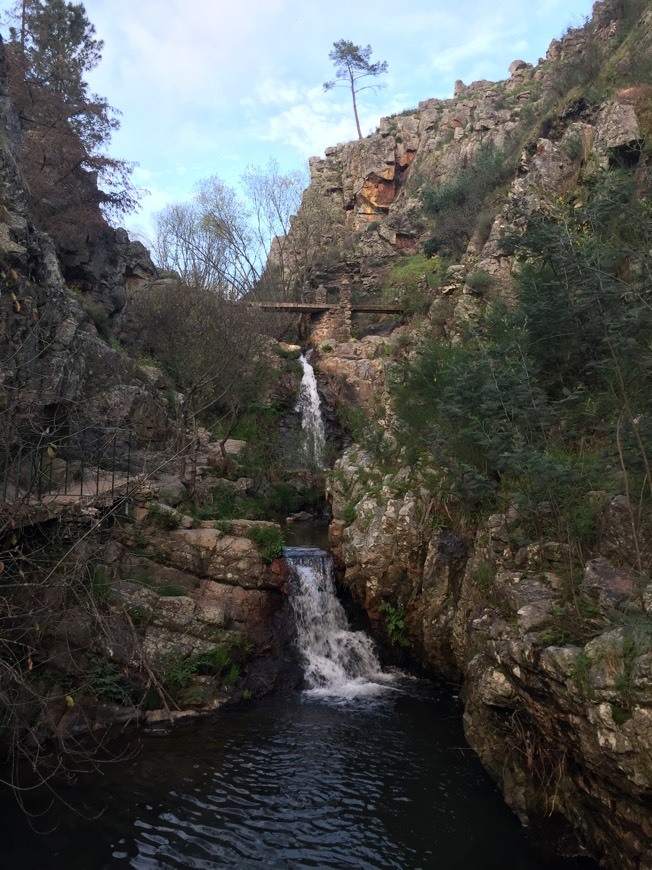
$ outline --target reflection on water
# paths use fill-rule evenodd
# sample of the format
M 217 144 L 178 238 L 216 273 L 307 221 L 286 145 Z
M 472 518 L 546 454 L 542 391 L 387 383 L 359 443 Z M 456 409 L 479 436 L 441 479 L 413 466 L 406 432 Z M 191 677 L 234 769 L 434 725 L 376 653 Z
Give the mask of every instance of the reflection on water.
M 397 680 L 395 691 L 378 697 L 338 703 L 299 696 L 262 702 L 225 712 L 214 720 L 164 738 L 144 739 L 139 754 L 63 791 L 81 815 L 59 809 L 33 821 L 42 830 L 56 822 L 54 833 L 38 837 L 7 801 L 4 805 L 3 867 L 21 870 L 36 868 L 262 868 L 463 868 L 467 870 L 538 870 L 576 866 L 569 862 L 545 862 L 528 844 L 525 833 L 503 803 L 460 734 L 459 706 L 446 694 L 417 680 Z
M 328 530 L 328 521 L 321 522 L 313 520 L 311 521 L 302 521 L 288 522 L 284 529 L 285 544 L 289 547 L 307 546 L 320 547 L 327 549 L 329 545 Z

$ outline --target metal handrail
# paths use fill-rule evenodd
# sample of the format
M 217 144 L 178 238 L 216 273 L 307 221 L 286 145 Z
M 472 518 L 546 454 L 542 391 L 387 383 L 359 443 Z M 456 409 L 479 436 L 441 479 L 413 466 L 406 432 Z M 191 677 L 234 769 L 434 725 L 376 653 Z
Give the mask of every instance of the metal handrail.
M 0 448 L 0 503 L 39 503 L 47 496 L 60 495 L 77 495 L 81 497 L 114 496 L 119 488 L 122 493 L 132 477 L 132 430 L 116 428 L 103 431 L 88 429 L 69 435 L 41 434 L 38 440 L 24 443 L 14 450 L 4 451 Z M 117 448 L 123 444 L 126 455 L 122 455 Z

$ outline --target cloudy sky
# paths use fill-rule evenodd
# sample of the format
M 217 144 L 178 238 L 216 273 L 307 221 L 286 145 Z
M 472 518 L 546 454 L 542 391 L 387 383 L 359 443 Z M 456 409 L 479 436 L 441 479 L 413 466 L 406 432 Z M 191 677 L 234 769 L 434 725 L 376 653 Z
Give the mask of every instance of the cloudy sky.
M 248 164 L 264 165 L 274 157 L 285 170 L 303 167 L 309 156 L 323 154 L 324 148 L 356 137 L 350 101 L 345 89 L 323 93 L 322 83 L 334 75 L 328 55 L 335 41 L 342 38 L 373 47 L 372 61 L 387 60 L 389 69 L 383 90 L 360 94 L 360 110 L 363 133 L 373 132 L 381 116 L 415 107 L 421 99 L 451 97 L 455 80 L 505 79 L 510 62 L 517 58 L 536 63 L 551 41 L 569 26 L 578 26 L 591 11 L 592 0 L 538 0 L 537 4 L 513 0 L 325 0 L 85 0 L 86 12 L 105 44 L 101 64 L 90 76 L 91 87 L 122 112 L 122 129 L 112 137 L 111 155 L 139 163 L 134 180 L 150 191 L 140 213 L 125 221 L 129 229 L 149 231 L 152 214 L 168 202 L 189 198 L 196 181 L 214 174 L 234 185 Z M 11 5 L 10 0 L 0 0 L 0 8 Z

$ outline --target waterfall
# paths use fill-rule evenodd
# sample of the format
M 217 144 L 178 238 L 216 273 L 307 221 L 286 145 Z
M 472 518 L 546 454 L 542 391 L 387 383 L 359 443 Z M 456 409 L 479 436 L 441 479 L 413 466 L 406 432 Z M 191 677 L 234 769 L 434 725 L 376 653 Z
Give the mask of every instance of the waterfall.
M 320 402 L 314 370 L 309 361 L 312 351 L 310 350 L 300 357 L 303 373 L 299 394 L 295 410 L 300 413 L 304 444 L 304 453 L 307 459 L 322 467 L 324 459 L 325 437 L 324 426 L 320 406 Z
M 347 698 L 378 693 L 387 689 L 395 677 L 383 672 L 375 652 L 373 642 L 364 632 L 351 630 L 344 610 L 336 595 L 333 575 L 332 558 L 326 551 L 305 547 L 286 548 L 285 557 L 291 571 L 293 582 L 290 600 L 295 619 L 298 646 L 303 660 L 305 682 L 309 693 L 329 697 Z

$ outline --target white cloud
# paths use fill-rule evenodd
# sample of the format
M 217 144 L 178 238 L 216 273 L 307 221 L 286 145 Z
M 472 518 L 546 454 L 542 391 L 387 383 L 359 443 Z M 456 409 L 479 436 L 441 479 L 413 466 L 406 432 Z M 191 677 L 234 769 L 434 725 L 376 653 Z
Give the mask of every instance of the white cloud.
M 262 82 L 256 90 L 255 97 L 248 101 L 251 121 L 250 134 L 263 141 L 281 143 L 294 149 L 303 158 L 321 154 L 325 148 L 338 142 L 350 140 L 356 136 L 355 124 L 350 101 L 344 92 L 334 91 L 326 94 L 321 87 L 302 87 L 297 83 L 286 83 L 283 87 L 272 81 Z M 371 121 L 361 105 L 360 111 L 362 127 L 377 123 L 377 115 Z M 256 115 L 255 110 L 258 103 L 267 110 Z
M 122 129 L 115 135 L 111 154 L 140 163 L 136 181 L 153 191 L 144 208 L 151 214 L 170 201 L 188 196 L 197 180 L 215 173 L 234 183 L 248 163 L 265 164 L 271 156 L 289 169 L 328 146 L 356 137 L 351 105 L 345 90 L 323 94 L 321 86 L 334 72 L 327 55 L 334 41 L 343 37 L 373 48 L 373 58 L 389 61 L 388 88 L 360 96 L 362 131 L 374 130 L 381 116 L 414 107 L 423 99 L 452 95 L 454 79 L 503 78 L 512 59 L 534 60 L 569 22 L 578 23 L 591 9 L 591 0 L 544 0 L 526 7 L 518 0 L 460 0 L 413 0 L 400 6 L 393 0 L 329 0 L 327 7 L 307 0 L 130 0 L 85 0 L 86 13 L 105 42 L 103 62 L 91 75 L 91 87 L 123 112 Z M 6 8 L 13 1 L 0 0 Z

